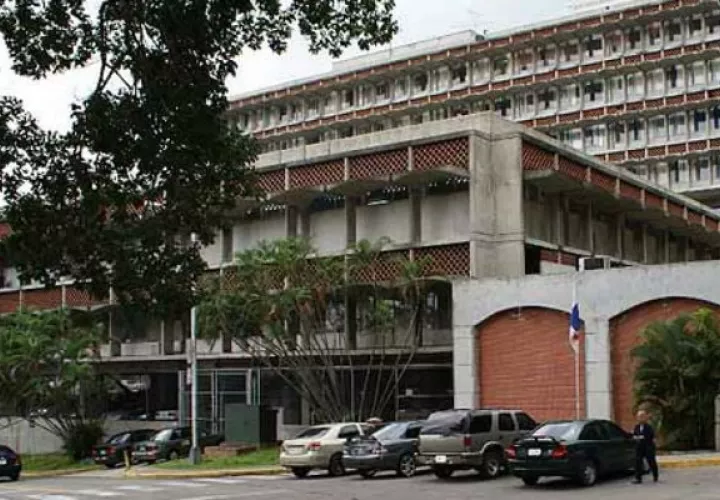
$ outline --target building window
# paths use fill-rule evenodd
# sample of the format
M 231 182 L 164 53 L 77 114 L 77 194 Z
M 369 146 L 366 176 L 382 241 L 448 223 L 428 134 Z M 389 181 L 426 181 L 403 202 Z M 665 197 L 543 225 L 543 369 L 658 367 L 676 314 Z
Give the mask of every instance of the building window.
M 579 50 L 577 42 L 570 42 L 562 47 L 562 63 L 575 63 L 579 61 Z
M 601 57 L 603 52 L 603 41 L 601 35 L 593 35 L 585 41 L 585 49 L 587 57 L 592 59 Z
M 315 99 L 309 99 L 307 102 L 307 113 L 309 118 L 315 117 L 319 115 L 319 111 L 320 103 L 318 99 L 314 98 Z
M 626 82 L 627 93 L 628 99 L 633 99 L 642 98 L 644 95 L 644 88 L 645 84 L 644 80 L 644 76 L 642 72 L 638 72 L 636 73 L 627 75 L 626 79 L 627 83 Z
M 460 86 L 466 84 L 467 80 L 467 66 L 463 64 L 453 67 L 451 71 L 451 77 L 453 86 Z
M 649 71 L 646 75 L 646 79 L 647 91 L 648 95 L 653 96 L 664 95 L 664 85 L 665 77 L 663 69 L 655 69 L 657 70 Z
M 387 101 L 390 97 L 390 89 L 388 84 L 383 82 L 375 86 L 375 92 L 376 100 L 381 101 Z
M 556 55 L 557 49 L 555 45 L 548 45 L 550 46 L 541 47 L 538 51 L 538 67 L 542 67 L 545 68 L 554 66 L 556 62 Z
M 628 136 L 631 143 L 635 143 L 635 145 L 645 143 L 645 125 L 644 121 L 640 120 L 633 120 L 627 123 L 628 132 Z
M 700 16 L 695 16 L 690 19 L 688 25 L 689 38 L 701 38 L 703 34 L 704 29 L 703 22 L 703 18 Z
M 704 62 L 697 62 L 692 64 L 688 68 L 688 85 L 691 87 L 701 87 L 705 85 L 706 81 L 706 67 Z
M 479 59 L 481 60 L 474 61 L 473 64 L 474 80 L 477 82 L 483 82 L 488 80 L 490 72 L 490 64 L 488 59 Z
M 682 42 L 682 21 L 678 20 L 667 21 L 664 28 L 665 40 L 668 43 L 672 43 L 676 44 Z
M 585 83 L 584 88 L 585 103 L 604 103 L 604 81 L 593 81 Z
M 542 91 L 538 94 L 538 106 L 540 112 L 547 111 L 553 111 L 557 109 L 557 91 L 553 88 L 549 88 Z
M 624 76 L 618 76 L 616 77 L 612 77 L 608 82 L 608 97 L 610 102 L 619 102 L 623 100 L 625 96 L 624 85 Z
M 516 99 L 517 107 L 517 116 L 522 117 L 531 116 L 535 114 L 535 97 L 533 93 L 528 93 L 523 95 L 519 95 Z
M 355 105 L 355 93 L 353 89 L 348 89 L 343 92 L 343 107 L 344 109 L 352 107 Z
M 584 133 L 584 141 L 585 149 L 590 151 L 605 150 L 605 125 L 595 125 L 585 128 Z
M 670 115 L 668 122 L 669 126 L 669 135 L 670 139 L 683 139 L 687 137 L 686 117 L 685 113 L 678 113 Z
M 399 78 L 395 80 L 394 95 L 395 100 L 407 98 L 407 82 L 406 78 Z
M 676 90 L 681 89 L 685 86 L 683 85 L 684 79 L 684 68 L 681 66 L 674 65 L 669 67 L 665 71 L 665 76 L 668 90 Z
M 720 83 L 720 59 L 715 59 L 708 62 L 709 83 L 717 84 Z
M 692 112 L 692 116 L 691 135 L 694 137 L 701 137 L 706 134 L 707 126 L 707 110 L 696 110 Z
M 561 109 L 570 109 L 578 107 L 580 104 L 580 87 L 576 84 L 571 84 L 562 87 L 560 93 L 560 103 Z
M 225 263 L 234 261 L 233 248 L 233 227 L 222 229 L 222 262 Z
M 533 59 L 533 55 L 532 51 L 526 50 L 527 51 L 522 51 L 515 54 L 516 68 L 516 72 L 521 73 L 528 72 L 532 70 Z
M 497 114 L 502 117 L 507 117 L 512 109 L 512 104 L 510 98 L 503 98 L 496 99 L 495 104 L 495 109 Z
M 709 158 L 705 157 L 700 157 L 695 161 L 694 170 L 694 182 L 699 183 L 709 183 L 711 178 L 710 162 Z
M 720 14 L 716 13 L 706 18 L 705 24 L 706 28 L 706 32 L 710 35 L 720 35 Z
M 330 94 L 324 98 L 323 103 L 323 110 L 322 108 L 323 115 L 333 114 L 336 111 L 334 95 Z
M 649 119 L 648 138 L 650 143 L 657 143 L 664 142 L 667 138 L 666 124 L 666 120 L 664 116 L 657 116 Z
M 714 106 L 711 111 L 712 115 L 712 129 L 716 132 L 720 130 L 720 106 Z
M 648 25 L 646 29 L 648 46 L 650 48 L 658 47 L 661 42 L 661 26 L 659 22 L 655 22 Z
M 576 128 L 578 129 L 572 129 L 564 130 L 560 131 L 559 140 L 563 143 L 575 149 L 579 150 L 583 150 L 583 133 L 582 129 Z
M 612 123 L 608 125 L 609 129 L 609 133 L 608 133 L 610 144 L 610 149 L 624 149 L 626 145 L 627 134 L 626 131 L 626 126 L 624 122 L 620 122 L 616 123 Z
M 616 31 L 607 34 L 605 38 L 605 52 L 607 56 L 612 56 L 621 54 L 622 48 L 622 32 Z
M 639 51 L 642 47 L 642 41 L 643 33 L 640 27 L 635 27 L 626 32 L 626 45 L 629 50 L 634 51 Z
M 428 81 L 428 77 L 426 73 L 421 73 L 416 75 L 413 79 L 414 91 L 417 95 L 419 93 L 424 93 L 427 91 Z
M 497 58 L 493 60 L 493 77 L 499 77 L 505 76 L 508 74 L 509 64 L 509 58 L 505 56 Z
M 688 172 L 688 166 L 686 160 L 676 160 L 669 163 L 669 176 L 671 185 L 677 185 L 688 184 L 689 179 Z

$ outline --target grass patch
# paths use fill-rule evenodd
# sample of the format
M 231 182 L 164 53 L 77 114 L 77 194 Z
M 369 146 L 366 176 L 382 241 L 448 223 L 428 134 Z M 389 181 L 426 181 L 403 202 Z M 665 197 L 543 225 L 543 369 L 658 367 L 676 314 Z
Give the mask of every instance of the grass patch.
M 231 469 L 252 468 L 269 467 L 278 465 L 279 451 L 278 447 L 262 448 L 262 449 L 242 455 L 233 457 L 211 458 L 204 458 L 199 465 L 193 465 L 189 463 L 187 459 L 182 459 L 160 463 L 156 467 L 164 469 Z
M 65 454 L 58 453 L 56 454 L 29 454 L 21 456 L 23 471 L 41 471 L 43 472 L 50 471 L 71 470 L 87 468 L 93 465 L 91 461 L 83 461 L 77 462 Z

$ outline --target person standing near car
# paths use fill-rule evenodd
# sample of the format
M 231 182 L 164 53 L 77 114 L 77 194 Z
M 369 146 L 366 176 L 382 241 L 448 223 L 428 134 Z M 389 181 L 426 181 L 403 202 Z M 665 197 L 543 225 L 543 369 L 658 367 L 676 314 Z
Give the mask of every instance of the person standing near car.
M 655 432 L 652 426 L 648 422 L 650 418 L 646 410 L 640 410 L 637 414 L 637 423 L 634 429 L 633 434 L 636 444 L 635 484 L 641 484 L 644 470 L 644 461 L 646 461 L 653 475 L 654 482 L 658 482 L 659 472 L 656 457 Z

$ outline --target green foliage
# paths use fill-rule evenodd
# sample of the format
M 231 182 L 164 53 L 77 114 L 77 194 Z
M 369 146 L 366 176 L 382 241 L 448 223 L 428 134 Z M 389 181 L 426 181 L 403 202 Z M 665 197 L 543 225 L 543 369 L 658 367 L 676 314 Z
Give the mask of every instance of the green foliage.
M 340 257 L 318 257 L 315 249 L 307 240 L 299 238 L 266 242 L 237 254 L 235 267 L 225 270 L 224 275 L 205 284 L 199 308 L 198 321 L 200 337 L 213 341 L 223 337 L 231 339 L 242 349 L 277 372 L 325 420 L 339 420 L 379 414 L 390 402 L 397 380 L 386 380 L 379 376 L 379 368 L 396 368 L 403 374 L 419 345 L 422 327 L 420 312 L 427 294 L 423 279 L 428 261 L 389 261 L 381 255 L 386 239 L 375 243 L 361 241 Z M 354 376 L 345 368 L 353 364 L 353 351 L 361 347 L 365 354 L 363 380 L 356 381 L 363 396 L 357 406 L 349 401 L 352 397 L 347 395 L 348 377 Z M 354 331 L 345 321 L 346 310 L 355 310 L 356 327 Z M 395 267 L 397 276 L 388 281 L 387 266 Z M 390 354 L 389 349 L 400 347 L 398 354 Z M 360 334 L 365 342 L 360 345 Z
M 631 352 L 637 363 L 635 378 L 636 399 L 639 404 L 650 406 L 657 419 L 658 428 L 664 439 L 666 447 L 696 449 L 712 446 L 714 433 L 714 399 L 720 391 L 720 333 L 716 316 L 706 308 L 691 314 L 683 314 L 669 321 L 653 323 L 642 332 L 642 343 Z
M 83 421 L 73 422 L 71 426 L 68 428 L 67 435 L 64 442 L 64 448 L 69 457 L 76 461 L 90 457 L 92 451 L 92 447 L 100 442 L 104 435 L 104 429 L 102 423 L 98 421 L 92 420 L 87 422 Z
M 100 340 L 100 330 L 74 321 L 71 313 L 65 310 L 36 313 L 25 311 L 0 316 L 0 400 L 6 409 L 16 415 L 31 421 L 61 438 L 74 456 L 85 448 L 83 436 L 96 427 L 100 409 L 98 404 L 107 395 L 101 379 L 96 377 L 91 362 Z
M 34 279 L 50 285 L 61 277 L 71 277 L 101 298 L 111 286 L 120 303 L 135 303 L 161 314 L 180 314 L 195 302 L 194 287 L 206 267 L 199 254 L 200 245 L 212 244 L 218 229 L 229 224 L 228 213 L 239 197 L 258 196 L 251 167 L 258 151 L 256 143 L 229 124 L 226 80 L 236 74 L 238 56 L 266 45 L 281 53 L 295 30 L 309 39 L 311 52 L 326 50 L 335 56 L 354 42 L 364 49 L 390 41 L 397 28 L 392 16 L 394 0 L 260 0 L 256 1 L 200 0 L 147 0 L 143 2 L 63 0 L 0 0 L 0 35 L 9 49 L 14 72 L 37 79 L 93 63 L 98 70 L 96 85 L 86 98 L 73 106 L 69 133 L 52 133 L 41 129 L 16 98 L 0 97 L 0 195 L 7 204 L 4 216 L 14 231 L 0 249 L 26 280 Z M 184 240 L 191 234 L 198 235 L 195 244 Z

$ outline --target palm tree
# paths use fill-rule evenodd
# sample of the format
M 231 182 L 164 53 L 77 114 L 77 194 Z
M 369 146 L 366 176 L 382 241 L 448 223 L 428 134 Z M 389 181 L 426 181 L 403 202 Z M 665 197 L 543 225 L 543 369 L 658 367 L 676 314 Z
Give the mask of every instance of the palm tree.
M 641 333 L 642 343 L 633 350 L 632 354 L 637 364 L 635 375 L 635 395 L 637 404 L 651 406 L 657 419 L 658 429 L 668 447 L 698 449 L 712 446 L 713 440 L 714 400 L 720 388 L 720 335 L 716 318 L 712 312 L 706 309 L 702 309 L 692 314 L 683 314 L 669 321 L 652 323 Z

